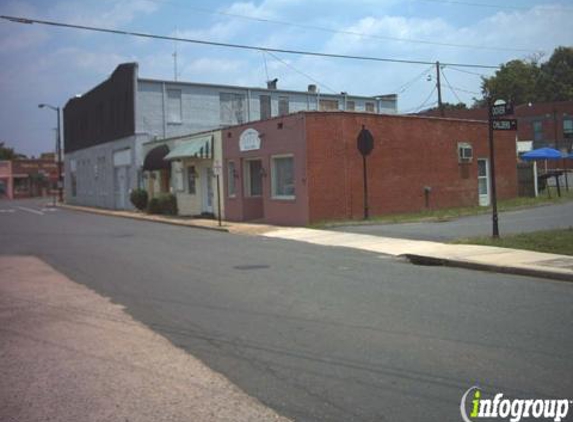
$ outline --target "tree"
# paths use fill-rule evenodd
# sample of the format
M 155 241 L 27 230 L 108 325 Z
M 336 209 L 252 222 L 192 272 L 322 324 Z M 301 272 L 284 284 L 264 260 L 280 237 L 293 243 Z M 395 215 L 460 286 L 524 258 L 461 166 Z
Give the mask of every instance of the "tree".
M 558 47 L 549 60 L 541 65 L 541 72 L 542 76 L 539 87 L 544 101 L 564 101 L 573 99 L 573 48 L 569 47 Z
M 4 142 L 0 142 L 0 160 L 12 160 L 16 158 L 16 155 L 13 148 L 9 148 L 4 146 Z
M 538 81 L 540 77 L 540 70 L 536 62 L 527 62 L 519 60 L 513 60 L 501 66 L 500 70 L 496 71 L 495 75 L 489 78 L 483 78 L 482 83 L 482 89 L 483 99 L 486 99 L 489 93 L 494 99 L 501 99 L 516 104 L 538 101 L 537 89 Z
M 442 106 L 444 110 L 454 110 L 467 109 L 467 105 L 466 104 L 462 102 L 456 103 L 457 104 L 446 102 L 442 102 Z M 439 107 L 436 106 L 426 111 L 440 110 L 439 109 Z
M 525 60 L 513 60 L 506 63 L 492 76 L 488 78 L 482 78 L 482 98 L 474 99 L 474 107 L 485 106 L 489 94 L 495 99 L 502 99 L 517 104 L 532 102 L 566 101 L 573 100 L 573 47 L 557 47 L 547 62 L 539 64 L 539 57 L 535 57 Z

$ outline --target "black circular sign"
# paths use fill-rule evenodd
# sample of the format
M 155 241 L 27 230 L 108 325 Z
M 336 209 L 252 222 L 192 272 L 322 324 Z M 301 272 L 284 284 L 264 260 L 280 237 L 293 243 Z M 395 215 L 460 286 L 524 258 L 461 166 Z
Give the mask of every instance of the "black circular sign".
M 372 135 L 369 130 L 368 130 L 363 126 L 358 136 L 357 141 L 357 145 L 358 149 L 363 156 L 369 155 L 372 151 L 374 147 L 374 140 Z

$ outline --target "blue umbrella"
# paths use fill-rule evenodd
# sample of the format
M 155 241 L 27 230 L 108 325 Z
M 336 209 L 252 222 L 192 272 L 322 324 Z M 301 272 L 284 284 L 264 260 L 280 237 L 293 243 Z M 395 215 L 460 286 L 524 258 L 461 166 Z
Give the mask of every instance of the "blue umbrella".
M 564 158 L 561 152 L 555 149 L 551 148 L 542 148 L 533 150 L 526 153 L 521 156 L 522 159 L 527 161 L 538 160 L 558 160 Z

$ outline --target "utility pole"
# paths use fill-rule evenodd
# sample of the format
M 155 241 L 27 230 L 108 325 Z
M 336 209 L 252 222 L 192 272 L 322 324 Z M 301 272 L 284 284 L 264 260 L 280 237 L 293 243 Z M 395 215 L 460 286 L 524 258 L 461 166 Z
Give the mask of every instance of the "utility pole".
M 488 96 L 487 100 L 488 114 L 488 137 L 490 160 L 491 197 L 492 209 L 492 238 L 499 238 L 499 231 L 496 188 L 495 167 L 494 140 L 493 117 L 492 108 L 494 104 L 492 97 Z
M 438 106 L 441 118 L 445 116 L 444 109 L 442 101 L 441 89 L 441 85 L 440 72 L 441 74 L 440 68 L 440 64 L 438 60 L 436 63 L 436 75 L 437 73 L 436 83 L 438 98 Z

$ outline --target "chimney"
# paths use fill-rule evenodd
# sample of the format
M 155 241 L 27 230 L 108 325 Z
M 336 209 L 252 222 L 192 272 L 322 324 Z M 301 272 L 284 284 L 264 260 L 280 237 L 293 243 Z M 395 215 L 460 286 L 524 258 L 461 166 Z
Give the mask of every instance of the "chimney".
M 267 81 L 267 89 L 272 90 L 276 90 L 277 88 L 277 86 L 278 78 L 275 78 L 275 79 Z
M 311 93 L 316 93 L 317 89 L 317 86 L 314 84 L 309 84 L 308 87 L 308 92 Z

